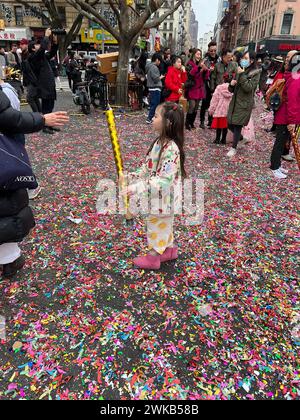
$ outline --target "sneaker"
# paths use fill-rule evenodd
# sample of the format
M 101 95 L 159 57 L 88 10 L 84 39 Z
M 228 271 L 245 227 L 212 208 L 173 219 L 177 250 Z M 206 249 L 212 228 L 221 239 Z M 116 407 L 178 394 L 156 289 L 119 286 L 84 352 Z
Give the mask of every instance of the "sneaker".
M 25 258 L 22 254 L 19 258 L 12 263 L 4 265 L 3 266 L 3 271 L 2 275 L 4 279 L 5 278 L 9 279 L 15 276 L 19 270 L 20 270 L 24 267 L 25 263 Z
M 249 142 L 250 144 L 250 140 L 249 140 L 245 138 L 243 139 L 240 141 L 239 140 L 238 147 L 239 148 L 240 148 L 248 144 Z
M 279 168 L 278 170 L 274 170 L 272 171 L 274 175 L 275 178 L 280 179 L 286 179 L 287 177 L 287 175 L 282 172 L 281 171 Z
M 296 160 L 289 154 L 287 155 L 283 155 L 282 158 L 283 159 L 286 161 L 290 162 L 294 162 Z
M 283 174 L 287 175 L 289 172 L 289 170 L 285 169 L 282 167 L 279 168 L 279 169 Z
M 134 259 L 134 264 L 138 267 L 142 269 L 152 270 L 156 270 L 160 269 L 161 263 L 160 257 L 159 255 L 155 256 L 148 254 L 147 256 L 141 257 Z
M 51 127 L 51 130 L 55 132 L 61 132 L 61 129 L 56 127 Z
M 233 157 L 237 154 L 237 150 L 233 148 L 231 148 L 227 154 L 227 157 L 231 157 L 229 158 Z
M 33 190 L 29 190 L 28 188 L 27 192 L 28 191 L 29 200 L 33 200 L 36 199 L 39 195 L 42 189 L 43 188 L 39 187 Z
M 151 123 L 152 125 L 152 120 L 151 122 L 148 118 L 146 121 L 146 123 L 150 125 Z

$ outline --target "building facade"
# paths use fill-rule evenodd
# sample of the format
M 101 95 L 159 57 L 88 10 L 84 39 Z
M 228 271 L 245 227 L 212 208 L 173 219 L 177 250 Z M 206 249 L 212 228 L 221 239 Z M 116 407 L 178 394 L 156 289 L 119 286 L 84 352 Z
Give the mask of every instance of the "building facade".
M 49 16 L 47 9 L 42 0 L 32 0 L 28 1 L 28 7 L 18 3 L 18 0 L 4 0 L 0 5 L 0 17 L 4 22 L 5 29 L 0 32 L 0 45 L 9 49 L 10 43 L 19 41 L 23 38 L 40 38 L 44 36 L 45 31 L 49 24 L 43 15 Z M 117 41 L 106 31 L 94 22 L 84 18 L 78 35 L 74 37 L 72 44 L 73 48 L 79 50 L 90 50 L 105 51 L 117 48 Z M 72 27 L 74 21 L 78 15 L 78 12 L 64 0 L 56 0 L 59 15 L 62 23 L 62 27 L 68 30 Z M 100 14 L 105 16 L 112 26 L 117 26 L 117 21 L 116 17 L 109 6 L 107 0 L 99 0 L 99 10 Z M 131 8 L 133 13 L 129 17 L 134 20 L 136 17 L 136 13 L 142 13 L 147 5 L 147 0 L 135 0 Z M 173 34 L 176 26 L 173 22 L 173 16 L 172 16 L 160 26 L 167 29 L 165 35 L 169 40 L 169 33 Z M 151 36 L 154 31 L 148 32 L 146 37 L 144 33 L 143 35 L 140 44 L 144 44 L 146 49 L 147 43 L 151 44 Z M 167 45 L 167 40 L 164 42 L 162 35 L 161 40 L 162 45 Z M 153 35 L 153 46 L 157 35 Z
M 252 42 L 256 44 L 256 48 L 259 53 L 268 52 L 271 54 L 283 54 L 292 49 L 296 49 L 300 50 L 300 0 L 252 0 L 250 5 L 249 16 L 248 42 Z
M 233 49 L 238 47 L 247 46 L 261 54 L 266 53 L 273 55 L 285 54 L 289 49 L 296 49 L 300 50 L 300 0 L 229 0 L 228 5 L 220 22 L 220 36 L 219 49 L 225 48 L 229 48 Z
M 162 37 L 161 41 L 162 45 L 171 48 L 173 53 L 179 53 L 182 51 L 187 51 L 193 44 L 192 38 L 194 38 L 195 44 L 197 44 L 198 32 L 198 23 L 192 9 L 191 0 L 186 0 L 181 7 L 180 7 L 161 24 L 157 30 L 158 36 Z M 154 17 L 159 17 L 165 13 L 176 4 L 176 0 L 169 0 L 169 2 L 156 12 Z
M 228 7 L 225 12 L 223 17 L 220 22 L 220 33 L 219 50 L 221 51 L 226 48 L 233 49 L 237 46 L 237 40 L 239 28 L 239 22 L 240 8 L 241 4 L 240 0 L 229 0 Z
M 229 8 L 229 1 L 227 0 L 219 0 L 218 8 L 217 21 L 215 27 L 214 34 L 213 36 L 217 44 L 219 51 L 221 48 L 220 42 L 221 34 L 221 27 L 220 23 L 222 20 L 226 12 Z
M 0 34 L 0 41 L 3 45 L 14 41 L 18 41 L 24 38 L 40 37 L 44 35 L 45 30 L 49 25 L 45 18 L 42 17 L 41 14 L 49 15 L 42 1 L 36 1 L 34 0 L 27 3 L 31 5 L 27 7 L 13 0 L 7 0 L 0 3 L 0 18 L 4 20 L 5 28 Z M 75 9 L 68 5 L 66 1 L 62 1 L 58 0 L 58 11 L 65 28 L 70 28 L 78 14 Z
M 214 38 L 214 33 L 215 32 L 211 31 L 206 33 L 199 39 L 199 44 L 198 44 L 203 54 L 203 56 L 207 53 L 208 49 L 208 45 Z
M 189 33 L 190 31 L 191 39 L 191 46 L 195 48 L 198 48 L 198 40 L 199 24 L 196 18 L 196 17 L 195 13 L 193 9 L 191 9 L 190 24 Z

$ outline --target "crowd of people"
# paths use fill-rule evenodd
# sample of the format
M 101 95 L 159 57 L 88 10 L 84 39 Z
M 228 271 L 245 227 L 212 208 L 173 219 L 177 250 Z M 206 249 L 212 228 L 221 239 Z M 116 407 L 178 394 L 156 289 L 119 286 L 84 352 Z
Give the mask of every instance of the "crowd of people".
M 252 114 L 255 104 L 255 99 L 265 98 L 272 89 L 277 80 L 285 80 L 284 73 L 294 70 L 288 67 L 292 56 L 297 61 L 298 51 L 290 51 L 285 60 L 281 57 L 257 57 L 255 53 L 247 50 L 234 52 L 229 49 L 224 49 L 219 56 L 217 52 L 217 44 L 212 41 L 208 46 L 208 53 L 203 57 L 202 50 L 195 48 L 190 50 L 188 56 L 184 53 L 180 55 L 173 55 L 168 47 L 162 52 L 155 52 L 150 59 L 147 53 L 143 52 L 133 65 L 133 71 L 143 87 L 144 102 L 149 105 L 149 112 L 146 122 L 151 125 L 157 107 L 164 102 L 173 102 L 179 104 L 185 99 L 188 103 L 185 122 L 185 130 L 193 130 L 197 128 L 196 123 L 197 115 L 199 115 L 200 127 L 203 131 L 207 128 L 216 130 L 215 144 L 226 145 L 228 130 L 233 133 L 233 143 L 227 155 L 230 159 L 237 154 L 239 148 L 255 138 L 255 130 Z M 276 151 L 279 143 L 285 144 L 281 159 L 288 161 L 294 160 L 290 153 L 290 135 L 285 131 L 285 141 L 276 142 Z M 268 105 L 270 110 L 274 111 L 274 125 L 269 131 L 275 133 L 276 121 L 283 121 L 279 117 L 285 107 L 281 107 L 281 112 Z M 283 179 L 287 177 L 287 173 L 281 173 L 273 162 L 271 166 L 275 177 Z M 280 126 L 276 133 L 281 138 L 280 130 Z M 282 98 L 277 96 L 280 105 Z
M 178 248 L 174 240 L 174 210 L 179 199 L 177 186 L 186 177 L 184 143 L 185 135 L 184 130 L 194 130 L 197 114 L 200 108 L 200 128 L 205 129 L 205 119 L 208 110 L 208 126 L 216 131 L 215 144 L 226 144 L 228 129 L 233 132 L 233 142 L 227 156 L 232 159 L 237 153 L 238 145 L 245 140 L 244 135 L 252 124 L 251 117 L 255 103 L 255 98 L 261 80 L 263 63 L 258 61 L 255 53 L 247 50 L 233 54 L 229 49 L 222 51 L 220 58 L 216 54 L 216 44 L 211 42 L 207 56 L 203 58 L 201 50 L 197 49 L 191 50 L 188 60 L 184 61 L 182 56 L 170 56 L 168 49 L 163 56 L 158 53 L 153 54 L 151 63 L 146 64 L 146 78 L 150 101 L 150 110 L 147 121 L 158 135 L 147 154 L 145 164 L 135 174 L 129 174 L 125 183 L 129 186 L 124 191 L 125 196 L 135 197 L 135 201 L 143 196 L 152 202 L 156 198 L 160 205 L 151 210 L 146 222 L 149 253 L 134 260 L 135 265 L 142 269 L 158 270 L 164 262 L 178 259 Z M 284 87 L 281 92 L 275 90 L 274 95 L 279 95 L 279 104 L 275 111 L 276 139 L 271 159 L 271 169 L 276 179 L 285 179 L 288 171 L 281 166 L 281 160 L 287 143 L 296 131 L 296 126 L 300 126 L 300 52 L 291 51 L 286 58 L 281 75 L 277 75 L 277 80 L 284 80 Z M 184 95 L 188 101 L 188 108 L 186 118 L 180 103 Z M 270 85 L 262 95 L 270 95 Z M 163 204 L 167 203 L 167 211 Z
M 178 258 L 178 250 L 174 241 L 173 223 L 174 219 L 174 207 L 178 198 L 173 192 L 182 179 L 186 177 L 184 144 L 186 131 L 195 130 L 198 113 L 201 131 L 208 128 L 216 130 L 215 145 L 226 145 L 228 130 L 233 133 L 233 142 L 227 156 L 232 159 L 237 153 L 238 146 L 247 142 L 246 133 L 253 132 L 252 112 L 255 104 L 255 97 L 260 88 L 269 108 L 274 111 L 274 126 L 276 130 L 276 139 L 271 158 L 271 169 L 276 178 L 285 179 L 288 171 L 281 166 L 281 159 L 290 156 L 290 143 L 300 122 L 300 52 L 291 51 L 273 76 L 272 83 L 265 76 L 266 63 L 258 60 L 255 53 L 247 50 L 234 53 L 227 48 L 218 57 L 216 42 L 211 42 L 204 57 L 200 49 L 191 49 L 188 55 L 172 55 L 169 48 L 162 53 L 154 53 L 150 60 L 145 52 L 132 66 L 138 81 L 143 87 L 145 104 L 149 104 L 149 112 L 146 122 L 152 125 L 158 136 L 147 153 L 145 165 L 138 171 L 121 180 L 122 192 L 126 197 L 148 195 L 150 190 L 160 197 L 161 187 L 166 192 L 162 202 L 168 203 L 169 213 L 163 214 L 163 208 L 151 213 L 147 219 L 147 234 L 150 253 L 146 256 L 135 259 L 135 265 L 144 269 L 159 269 L 162 263 Z M 15 45 L 8 54 L 0 49 L 0 60 L 4 67 L 8 66 L 22 73 L 28 101 L 33 113 L 21 113 L 17 92 L 4 82 L 4 73 L 1 78 L 0 93 L 0 142 L 2 152 L 11 158 L 19 155 L 26 158 L 25 134 L 42 130 L 47 134 L 52 134 L 68 122 L 67 112 L 53 112 L 56 99 L 56 67 L 54 62 L 58 48 L 57 39 L 48 28 L 43 39 L 33 41 L 21 40 L 21 55 Z M 18 158 L 11 168 L 7 162 L 0 170 L 0 263 L 4 277 L 13 277 L 23 266 L 25 261 L 18 244 L 34 226 L 34 218 L 29 206 L 28 190 L 36 185 L 36 181 L 33 172 L 21 177 L 23 182 L 11 183 L 11 179 L 20 179 L 19 164 L 23 160 Z M 71 52 L 64 62 L 71 89 L 76 85 L 75 74 L 78 70 L 79 61 Z M 182 104 L 187 104 L 186 114 Z M 29 160 L 25 165 L 30 168 Z

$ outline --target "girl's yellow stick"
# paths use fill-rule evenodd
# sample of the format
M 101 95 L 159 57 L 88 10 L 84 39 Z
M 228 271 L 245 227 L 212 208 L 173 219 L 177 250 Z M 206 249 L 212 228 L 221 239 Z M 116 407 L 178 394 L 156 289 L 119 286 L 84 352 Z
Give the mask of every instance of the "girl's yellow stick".
M 122 158 L 120 145 L 117 133 L 114 114 L 113 110 L 110 107 L 106 112 L 106 116 L 110 133 L 110 136 L 112 144 L 115 162 L 117 171 L 119 178 L 119 179 L 123 180 L 123 187 L 125 182 L 123 179 L 123 175 L 124 171 L 123 162 Z M 126 198 L 125 199 L 125 204 L 127 212 L 126 215 L 126 219 L 128 220 L 132 220 L 133 218 L 129 211 L 129 201 L 128 197 Z

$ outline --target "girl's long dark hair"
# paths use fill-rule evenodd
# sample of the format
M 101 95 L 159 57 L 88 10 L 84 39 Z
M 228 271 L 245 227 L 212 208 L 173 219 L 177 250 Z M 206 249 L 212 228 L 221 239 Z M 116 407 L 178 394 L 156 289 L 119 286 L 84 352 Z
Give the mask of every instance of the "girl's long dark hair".
M 163 151 L 165 145 L 171 140 L 175 142 L 180 152 L 181 174 L 183 178 L 187 178 L 187 174 L 185 170 L 185 157 L 184 144 L 185 140 L 184 129 L 184 112 L 182 106 L 172 102 L 166 102 L 159 106 L 162 110 L 163 126 L 162 132 L 159 138 L 161 142 L 161 148 L 157 166 L 158 167 Z M 149 155 L 158 139 L 156 139 L 151 146 L 148 152 L 148 156 Z

